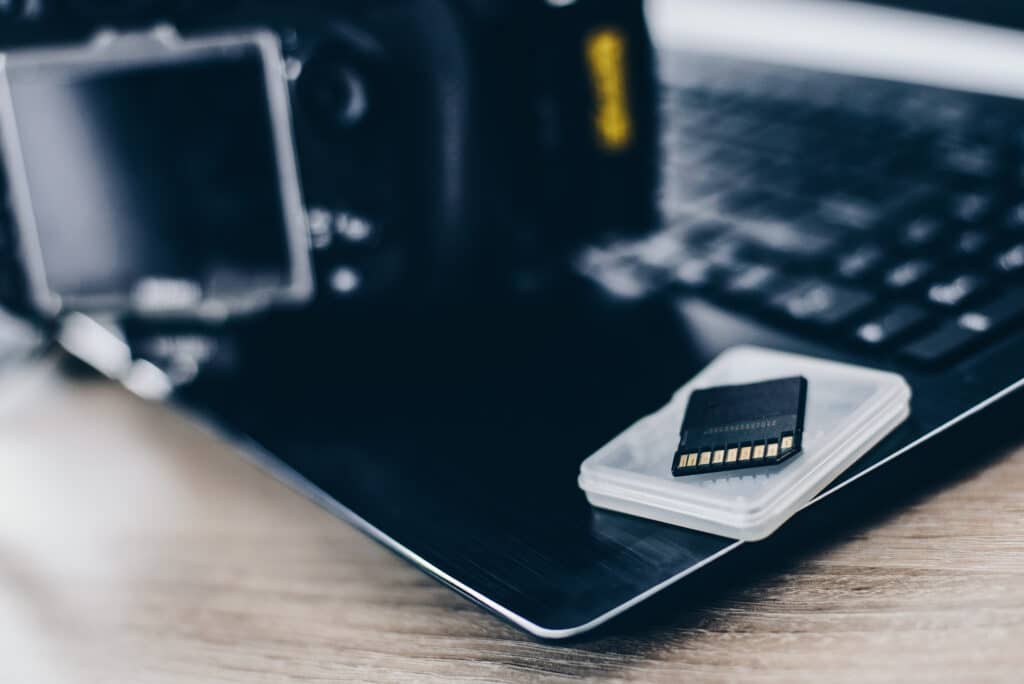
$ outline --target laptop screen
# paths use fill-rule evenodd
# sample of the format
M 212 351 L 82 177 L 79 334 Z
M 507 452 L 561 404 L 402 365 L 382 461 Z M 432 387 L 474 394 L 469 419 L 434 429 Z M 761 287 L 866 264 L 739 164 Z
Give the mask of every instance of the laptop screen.
M 865 2 L 942 15 L 946 15 L 975 21 L 1020 28 L 1024 28 L 1024 4 L 1016 0 L 864 0 Z

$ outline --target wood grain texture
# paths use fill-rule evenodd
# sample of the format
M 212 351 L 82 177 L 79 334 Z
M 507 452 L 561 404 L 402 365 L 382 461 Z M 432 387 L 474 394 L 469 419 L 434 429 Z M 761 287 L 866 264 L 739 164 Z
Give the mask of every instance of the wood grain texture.
M 830 541 L 698 597 L 673 592 L 595 635 L 567 643 L 540 643 L 472 605 L 244 461 L 231 447 L 165 408 L 139 401 L 104 381 L 70 381 L 43 366 L 0 384 L 0 682 L 98 682 L 555 681 L 589 679 L 615 681 L 1020 681 L 1024 663 L 1024 448 L 992 458 L 986 467 L 928 490 L 904 506 L 862 525 L 840 528 Z

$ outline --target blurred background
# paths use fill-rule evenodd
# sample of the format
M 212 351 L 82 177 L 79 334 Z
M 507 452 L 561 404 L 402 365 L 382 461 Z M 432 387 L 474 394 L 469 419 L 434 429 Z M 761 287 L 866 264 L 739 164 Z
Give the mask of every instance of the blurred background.
M 0 219 L 0 346 L 10 378 L 40 364 L 57 364 L 62 377 L 104 377 L 141 397 L 166 402 L 228 437 L 280 477 L 432 575 L 530 633 L 557 639 L 588 630 L 733 549 L 729 540 L 591 509 L 575 484 L 580 461 L 637 419 L 654 410 L 717 354 L 738 344 L 755 344 L 899 372 L 914 389 L 911 418 L 835 482 L 829 493 L 923 447 L 952 452 L 946 433 L 956 422 L 1016 398 L 1024 374 L 1024 9 L 1011 0 L 852 2 L 836 0 L 340 0 L 336 2 L 16 0 L 0 4 L 0 139 L 3 209 Z M 101 421 L 115 431 L 145 419 L 111 411 Z

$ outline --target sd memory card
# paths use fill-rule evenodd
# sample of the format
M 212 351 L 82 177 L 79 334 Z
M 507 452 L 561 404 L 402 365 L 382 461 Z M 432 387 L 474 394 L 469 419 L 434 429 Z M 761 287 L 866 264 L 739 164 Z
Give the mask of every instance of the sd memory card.
M 721 386 L 694 391 L 690 397 L 680 431 L 680 441 L 672 460 L 672 473 L 676 476 L 757 466 L 779 463 L 800 451 L 804 417 L 807 383 L 803 377 L 789 377 L 744 385 Z

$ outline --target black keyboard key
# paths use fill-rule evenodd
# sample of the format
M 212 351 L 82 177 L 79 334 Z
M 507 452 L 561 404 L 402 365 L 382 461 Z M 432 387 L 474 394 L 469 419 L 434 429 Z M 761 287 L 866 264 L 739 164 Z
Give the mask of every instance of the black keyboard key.
M 996 205 L 994 194 L 986 192 L 967 192 L 955 195 L 950 202 L 950 213 L 953 218 L 964 223 L 975 224 L 982 222 L 990 217 Z
M 681 221 L 673 228 L 674 232 L 680 233 L 684 242 L 692 249 L 704 249 L 714 241 L 727 234 L 730 228 L 728 223 L 716 220 L 701 220 L 696 222 Z
M 794 319 L 822 325 L 834 325 L 847 320 L 867 308 L 873 301 L 872 294 L 858 289 L 835 285 L 818 279 L 806 279 L 800 281 L 795 286 L 780 293 L 772 299 L 772 305 Z
M 968 351 L 982 342 L 993 333 L 1024 320 L 1024 287 L 1014 287 L 1008 289 L 997 298 L 983 306 L 963 313 L 954 320 L 945 323 L 933 332 L 907 346 L 903 351 L 907 356 L 920 362 L 932 364 L 947 361 Z
M 927 299 L 933 304 L 948 307 L 956 307 L 976 296 L 989 284 L 986 278 L 973 274 L 961 274 L 949 279 L 934 283 L 927 289 Z
M 628 261 L 611 259 L 600 257 L 594 258 L 590 255 L 585 255 L 581 258 L 580 271 L 597 284 L 604 294 L 618 300 L 640 300 L 657 292 L 657 285 L 648 270 Z
M 885 253 L 881 248 L 875 245 L 865 245 L 855 249 L 851 252 L 840 257 L 837 263 L 836 271 L 840 276 L 851 280 L 864 278 L 879 269 L 885 258 Z
M 765 299 L 784 287 L 789 282 L 776 269 L 766 265 L 754 265 L 735 275 L 726 283 L 724 289 L 727 294 L 739 297 Z
M 726 236 L 712 243 L 702 255 L 705 259 L 726 273 L 733 274 L 743 271 L 750 266 L 750 262 L 742 258 L 741 254 L 746 245 L 742 240 L 733 236 Z
M 719 206 L 723 212 L 750 219 L 765 220 L 779 220 L 786 221 L 795 219 L 808 212 L 809 208 L 806 204 L 799 200 L 758 189 L 740 189 L 724 195 L 719 201 Z
M 738 113 L 722 117 L 709 124 L 706 130 L 716 137 L 726 139 L 741 139 L 749 135 L 765 124 L 754 117 L 750 117 Z
M 718 203 L 720 209 L 724 212 L 730 214 L 748 215 L 753 209 L 762 205 L 770 198 L 769 193 L 755 188 L 746 188 L 742 187 L 728 192 L 719 198 Z
M 678 184 L 673 190 L 678 199 L 685 204 L 684 210 L 689 209 L 692 204 L 704 201 L 709 201 L 722 191 L 722 181 L 714 174 L 702 169 L 703 173 L 697 177 L 687 177 L 685 181 Z
M 915 219 L 903 227 L 899 233 L 899 240 L 903 246 L 910 248 L 919 248 L 931 245 L 937 241 L 944 232 L 944 222 L 935 216 L 923 216 Z
M 962 232 L 955 237 L 953 244 L 954 253 L 958 256 L 967 257 L 975 256 L 987 248 L 991 242 L 991 236 L 983 230 L 974 229 L 970 229 Z
M 966 351 L 981 340 L 984 333 L 961 326 L 958 320 L 952 320 L 942 324 L 939 328 L 905 347 L 903 353 L 915 361 L 927 364 L 935 364 L 943 362 L 961 354 Z
M 881 218 L 881 211 L 877 203 L 849 194 L 838 193 L 819 200 L 817 216 L 826 222 L 847 228 L 858 230 L 870 230 L 878 224 Z
M 721 277 L 721 270 L 709 261 L 693 258 L 684 258 L 675 269 L 673 276 L 675 282 L 689 289 L 702 289 L 711 285 Z
M 765 216 L 769 216 L 773 219 L 787 221 L 796 221 L 810 214 L 813 208 L 813 205 L 802 199 L 787 196 L 779 195 L 762 207 Z
M 784 154 L 791 154 L 800 149 L 800 143 L 804 132 L 799 128 L 786 123 L 775 123 L 759 131 L 758 135 L 751 138 L 749 143 L 768 153 Z M 768 112 L 761 112 L 763 117 Z
M 1024 231 L 1024 201 L 1010 207 L 1005 216 L 1004 221 L 1004 227 L 1009 230 L 1014 231 Z
M 662 271 L 673 268 L 681 259 L 685 258 L 685 251 L 678 237 L 667 231 L 663 231 L 647 238 L 633 246 L 630 255 L 638 264 L 656 271 Z
M 1008 289 L 996 298 L 984 305 L 964 313 L 960 318 L 961 325 L 982 332 L 999 329 L 1024 319 L 1024 287 L 1016 286 Z
M 920 283 L 934 270 L 934 263 L 921 259 L 910 259 L 894 266 L 885 275 L 884 280 L 886 285 L 894 289 L 902 289 L 911 287 Z
M 928 321 L 930 315 L 922 308 L 910 305 L 895 305 L 857 327 L 856 336 L 861 342 L 876 346 L 886 345 L 904 336 Z
M 941 168 L 955 175 L 969 178 L 985 180 L 994 178 L 997 174 L 999 169 L 999 156 L 997 148 L 986 144 L 967 144 L 960 143 L 946 145 L 940 152 L 938 161 Z
M 879 172 L 886 175 L 911 177 L 919 173 L 921 168 L 929 168 L 931 162 L 927 156 L 927 152 L 923 150 L 924 144 L 920 146 L 913 146 L 909 148 L 902 148 L 894 151 L 884 158 L 884 163 L 880 165 Z
M 735 234 L 741 236 L 753 248 L 777 254 L 782 258 L 815 259 L 830 253 L 835 248 L 836 240 L 828 231 L 784 222 L 742 223 L 735 225 Z
M 1000 274 L 1011 274 L 1024 273 L 1024 242 L 1019 242 L 997 254 L 993 263 L 995 271 Z

